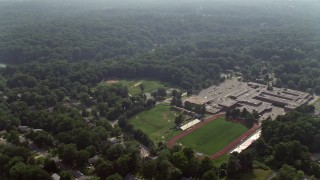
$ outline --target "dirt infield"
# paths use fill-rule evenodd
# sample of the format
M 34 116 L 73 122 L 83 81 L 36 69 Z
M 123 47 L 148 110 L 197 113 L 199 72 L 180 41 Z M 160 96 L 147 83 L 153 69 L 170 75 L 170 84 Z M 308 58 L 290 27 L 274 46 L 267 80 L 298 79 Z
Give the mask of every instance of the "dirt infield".
M 114 84 L 119 82 L 120 81 L 115 79 L 112 79 L 104 81 L 108 84 Z
M 225 115 L 225 113 L 220 113 L 222 114 L 218 114 L 210 117 L 204 120 L 204 121 L 197 124 L 191 128 L 184 131 L 176 136 L 175 136 L 167 142 L 167 147 L 171 148 L 172 147 L 175 145 L 176 141 L 187 135 L 200 128 L 204 126 L 204 125 Z
M 136 87 L 143 83 L 143 81 L 141 81 L 135 84 L 134 83 L 134 87 Z
M 202 127 L 206 124 L 221 117 L 225 115 L 225 113 L 221 113 L 210 117 L 206 119 L 202 122 L 197 124 L 193 127 L 185 131 L 184 131 L 176 136 L 175 136 L 167 142 L 167 146 L 168 148 L 172 148 L 178 140 L 189 134 Z M 248 137 L 261 127 L 260 126 L 256 124 L 254 126 L 239 137 L 237 139 L 230 143 L 228 145 L 218 152 L 210 156 L 210 159 L 216 159 L 228 152 L 229 152 L 239 144 L 246 138 Z
M 243 140 L 251 135 L 259 129 L 260 127 L 259 125 L 255 124 L 253 127 L 239 137 L 235 140 L 229 144 L 224 148 L 218 152 L 210 156 L 210 160 L 211 159 L 213 160 L 218 158 L 220 157 L 226 153 L 231 151 L 232 150 L 243 141 Z

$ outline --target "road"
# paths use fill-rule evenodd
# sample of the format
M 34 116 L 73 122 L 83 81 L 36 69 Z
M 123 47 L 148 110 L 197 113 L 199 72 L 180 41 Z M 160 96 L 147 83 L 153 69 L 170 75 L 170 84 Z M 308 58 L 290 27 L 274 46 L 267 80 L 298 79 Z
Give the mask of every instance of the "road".
M 271 180 L 275 178 L 277 175 L 277 173 L 275 172 L 273 172 L 272 175 L 267 178 L 267 180 Z
M 142 158 L 144 158 L 150 155 L 150 151 L 149 148 L 148 148 L 145 146 L 141 144 L 140 145 L 141 149 L 140 147 L 140 154 Z
M 172 99 L 173 98 L 167 98 L 167 99 L 159 101 L 156 102 L 156 105 L 166 103 L 170 104 Z
M 172 98 L 171 96 L 170 98 L 168 98 L 162 101 L 157 101 L 156 104 L 167 103 L 169 103 L 170 105 Z M 184 97 L 182 96 L 187 96 L 187 93 L 184 93 L 180 96 Z
M 115 125 L 119 124 L 118 123 L 118 120 L 113 120 L 115 121 L 109 121 L 109 122 L 114 129 Z

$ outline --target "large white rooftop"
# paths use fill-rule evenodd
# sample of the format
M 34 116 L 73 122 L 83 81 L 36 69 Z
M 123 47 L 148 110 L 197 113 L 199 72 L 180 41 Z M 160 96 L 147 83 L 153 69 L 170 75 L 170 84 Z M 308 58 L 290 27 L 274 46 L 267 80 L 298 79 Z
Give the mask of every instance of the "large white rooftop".
M 245 140 L 241 142 L 241 144 L 237 146 L 234 150 L 231 151 L 231 153 L 234 152 L 239 152 L 239 153 L 245 149 L 249 146 L 259 138 L 261 134 L 261 130 L 258 130 L 257 132 L 252 135 L 252 136 Z
M 200 122 L 202 122 L 198 119 L 196 119 L 180 127 L 181 130 L 185 130 L 190 128 L 199 123 Z

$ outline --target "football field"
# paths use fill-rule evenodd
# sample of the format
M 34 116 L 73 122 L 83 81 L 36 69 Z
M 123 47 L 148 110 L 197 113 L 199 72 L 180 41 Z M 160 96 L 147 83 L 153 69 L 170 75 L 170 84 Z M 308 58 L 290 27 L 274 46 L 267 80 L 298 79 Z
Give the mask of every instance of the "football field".
M 177 143 L 181 143 L 185 146 L 193 148 L 196 151 L 208 155 L 214 154 L 223 148 L 243 134 L 249 129 L 239 123 L 231 122 L 225 120 L 225 117 L 221 117 L 208 123 L 204 126 L 185 136 L 178 140 Z

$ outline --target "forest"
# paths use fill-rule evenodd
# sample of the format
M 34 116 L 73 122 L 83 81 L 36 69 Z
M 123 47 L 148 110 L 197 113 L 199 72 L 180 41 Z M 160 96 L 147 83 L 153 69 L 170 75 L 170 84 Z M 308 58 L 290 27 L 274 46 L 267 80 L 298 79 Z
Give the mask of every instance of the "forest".
M 128 88 L 122 85 L 98 86 L 102 81 L 112 78 L 148 78 L 167 83 L 191 94 L 224 80 L 220 75 L 231 70 L 241 75 L 245 81 L 255 81 L 279 87 L 286 87 L 320 94 L 320 46 L 319 1 L 264 1 L 258 2 L 251 0 L 221 2 L 217 1 L 194 1 L 190 0 L 155 2 L 151 0 L 130 1 L 126 3 L 107 1 L 59 2 L 30 0 L 26 1 L 0 1 L 0 62 L 6 65 L 0 69 L 0 176 L 4 179 L 50 179 L 52 173 L 58 173 L 62 179 L 71 179 L 75 175 L 67 169 L 86 169 L 89 160 L 95 157 L 94 170 L 86 173 L 93 179 L 121 179 L 129 173 L 147 179 L 179 179 L 183 177 L 192 177 L 196 179 L 209 179 L 238 178 L 250 171 L 258 164 L 262 164 L 278 172 L 277 179 L 299 179 L 303 173 L 320 179 L 320 166 L 310 159 L 310 153 L 319 152 L 320 127 L 319 118 L 311 115 L 314 110 L 312 106 L 302 107 L 273 121 L 267 119 L 262 125 L 262 137 L 244 152 L 231 154 L 228 161 L 220 165 L 214 164 L 209 158 L 197 159 L 192 149 L 176 146 L 170 150 L 162 143 L 156 144 L 144 133 L 134 128 L 127 122 L 129 118 L 142 111 L 152 107 L 155 103 L 146 100 L 142 93 L 132 96 L 128 96 Z M 49 150 L 42 158 L 36 158 L 34 149 L 28 146 L 30 140 L 39 148 Z M 157 159 L 140 157 L 140 143 L 146 146 Z M 57 166 L 54 157 L 58 157 L 67 168 L 63 169 Z M 120 144 L 113 144 L 109 139 L 116 137 L 124 142 Z M 21 127 L 28 127 L 32 130 L 25 131 L 25 139 L 21 137 Z M 119 126 L 112 126 L 109 122 L 119 121 Z M 2 139 L 7 140 L 7 144 L 2 143 Z M 180 100 L 172 103 L 181 104 Z
M 320 92 L 319 81 L 319 64 L 317 60 L 320 56 L 319 50 L 319 27 L 317 21 L 317 14 L 313 11 L 316 6 L 306 5 L 306 9 L 310 8 L 310 14 L 303 14 L 300 9 L 292 9 L 282 12 L 277 9 L 265 9 L 257 5 L 254 9 L 249 11 L 250 6 L 236 4 L 234 8 L 230 8 L 227 3 L 216 7 L 207 2 L 197 4 L 187 4 L 176 9 L 171 9 L 163 7 L 154 12 L 152 8 L 144 10 L 134 8 L 129 12 L 124 9 L 98 10 L 77 15 L 45 15 L 45 21 L 24 23 L 17 27 L 6 25 L 0 36 L 0 55 L 1 61 L 9 64 L 36 63 L 30 66 L 36 66 L 36 64 L 64 60 L 71 64 L 87 60 L 99 62 L 103 68 L 92 67 L 93 71 L 100 73 L 102 70 L 105 76 L 146 76 L 178 84 L 188 90 L 198 90 L 213 83 L 219 83 L 219 73 L 226 70 L 239 70 L 247 80 L 255 80 L 259 78 L 262 67 L 266 67 L 268 73 L 274 73 L 276 78 L 273 85 L 316 92 Z M 26 17 L 13 17 L 3 11 L 4 16 L 3 20 L 24 21 Z M 283 7 L 290 5 L 280 2 L 276 4 Z M 30 19 L 38 14 L 29 14 Z M 229 13 L 224 12 L 223 9 L 228 9 Z

